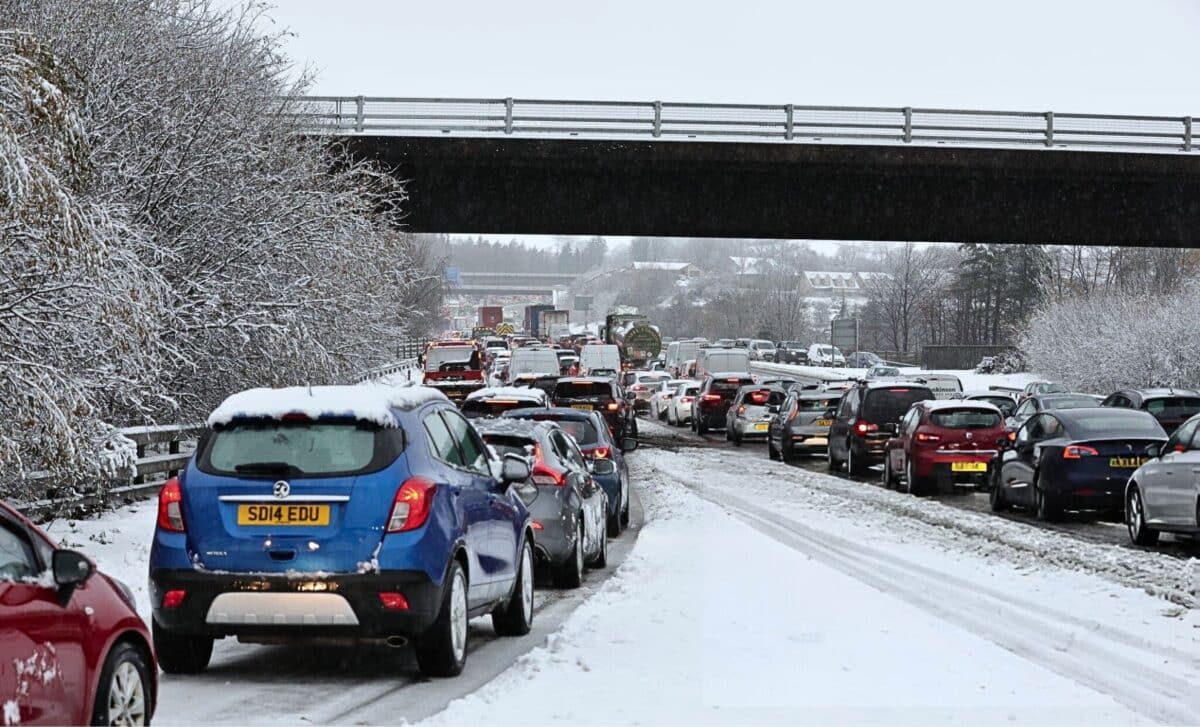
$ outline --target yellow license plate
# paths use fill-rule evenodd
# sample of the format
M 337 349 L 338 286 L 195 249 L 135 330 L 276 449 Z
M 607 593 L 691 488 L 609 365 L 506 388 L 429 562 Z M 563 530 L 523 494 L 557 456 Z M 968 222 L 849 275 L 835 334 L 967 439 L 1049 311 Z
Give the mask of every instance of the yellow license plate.
M 820 427 L 830 427 L 832 423 L 832 420 L 826 419 L 819 419 L 814 421 L 813 425 Z
M 330 522 L 330 506 L 310 504 L 240 504 L 238 508 L 237 522 L 239 526 L 328 526 Z
M 986 472 L 988 465 L 984 462 L 953 462 L 951 465 L 951 472 Z
M 759 431 L 760 432 L 764 431 L 768 431 L 769 427 L 769 423 L 756 423 L 754 426 L 755 431 Z
M 1147 462 L 1149 458 L 1143 457 L 1111 457 L 1109 463 L 1110 467 L 1115 468 L 1131 468 L 1136 469 Z
M 586 410 L 588 411 L 593 410 L 593 406 L 589 404 L 575 404 L 570 407 L 578 410 Z

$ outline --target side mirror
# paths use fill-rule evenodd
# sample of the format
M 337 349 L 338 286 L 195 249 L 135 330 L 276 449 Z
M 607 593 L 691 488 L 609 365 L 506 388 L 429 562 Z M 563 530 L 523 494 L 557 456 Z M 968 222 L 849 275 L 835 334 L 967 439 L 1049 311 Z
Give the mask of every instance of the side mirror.
M 605 476 L 613 474 L 616 470 L 615 462 L 609 459 L 590 460 L 589 467 L 590 471 L 595 475 Z
M 514 454 L 508 454 L 504 457 L 500 481 L 504 484 L 509 484 L 523 481 L 529 478 L 531 474 L 530 466 L 526 460 Z
M 1146 446 L 1144 450 L 1145 454 L 1151 458 L 1156 458 L 1161 457 L 1163 445 L 1162 443 L 1153 443 Z
M 622 438 L 621 447 L 622 452 L 627 452 L 636 450 L 638 446 L 638 440 L 631 437 Z
M 94 566 L 88 558 L 77 551 L 61 549 L 53 552 L 51 568 L 55 583 L 58 587 L 58 598 L 60 605 L 65 607 L 76 588 L 86 582 L 94 573 Z

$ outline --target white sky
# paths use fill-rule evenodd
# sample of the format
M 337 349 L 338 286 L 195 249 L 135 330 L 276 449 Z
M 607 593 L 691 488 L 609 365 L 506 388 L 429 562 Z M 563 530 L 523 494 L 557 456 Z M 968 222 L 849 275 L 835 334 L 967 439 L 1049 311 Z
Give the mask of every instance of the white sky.
M 1200 116 L 1200 75 L 1196 71 L 1196 43 L 1200 36 L 1200 0 L 839 0 L 811 1 L 617 0 L 585 2 L 565 0 L 274 0 L 270 18 L 293 34 L 285 47 L 297 64 L 317 74 L 311 92 L 322 95 L 639 100 L 929 107 Z M 234 6 L 246 0 L 217 0 Z

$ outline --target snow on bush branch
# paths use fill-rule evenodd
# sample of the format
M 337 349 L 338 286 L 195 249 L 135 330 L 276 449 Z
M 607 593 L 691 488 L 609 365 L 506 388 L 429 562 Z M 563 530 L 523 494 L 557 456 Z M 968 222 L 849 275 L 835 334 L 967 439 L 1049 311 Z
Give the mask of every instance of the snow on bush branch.
M 13 30 L 0 33 L 0 286 L 0 414 L 9 425 L 0 434 L 0 497 L 31 471 L 52 471 L 64 484 L 96 478 L 102 451 L 112 452 L 111 426 L 199 419 L 230 391 L 261 385 L 333 382 L 394 357 L 393 343 L 426 325 L 440 292 L 424 247 L 399 229 L 404 191 L 392 177 L 298 132 L 286 110 L 303 87 L 290 81 L 278 37 L 261 34 L 256 5 L 224 10 L 202 0 L 0 0 L 0 15 Z
M 1196 310 L 1200 310 L 1200 290 L 1193 287 L 1172 293 L 1151 295 L 1114 292 L 1050 304 L 1033 316 L 1020 344 L 1027 357 L 1030 370 L 1063 383 L 1073 390 L 1108 393 L 1123 387 L 1170 385 L 1181 387 L 1200 387 L 1200 339 L 1194 335 L 1192 322 Z

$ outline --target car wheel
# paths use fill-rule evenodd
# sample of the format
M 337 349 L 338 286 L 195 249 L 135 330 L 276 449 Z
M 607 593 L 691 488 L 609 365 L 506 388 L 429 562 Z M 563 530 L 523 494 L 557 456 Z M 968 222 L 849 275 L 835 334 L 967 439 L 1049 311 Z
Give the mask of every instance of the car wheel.
M 827 461 L 829 472 L 835 472 L 839 471 L 842 465 L 841 461 L 836 458 L 833 453 L 831 443 L 827 447 Z
M 867 471 L 866 463 L 860 457 L 856 457 L 853 449 L 853 445 L 847 442 L 847 467 L 848 471 L 851 475 L 860 476 L 865 475 Z
M 923 481 L 919 479 L 916 473 L 915 463 L 909 458 L 906 463 L 906 489 L 908 494 L 916 496 L 923 494 L 924 490 L 924 485 Z
M 767 444 L 768 456 L 770 460 L 777 460 L 781 459 L 780 455 L 778 451 L 775 447 L 773 442 L 768 435 Z
M 1057 497 L 1045 491 L 1040 485 L 1039 478 L 1035 476 L 1034 485 L 1035 491 L 1036 513 L 1037 519 L 1046 522 L 1058 522 L 1062 520 L 1063 514 L 1063 508 L 1061 503 Z
M 699 435 L 703 435 L 707 433 L 708 429 L 704 423 L 702 417 L 696 417 L 695 422 L 695 432 Z
M 590 567 L 598 569 L 607 567 L 608 561 L 608 537 L 606 528 L 600 528 L 600 545 L 598 551 L 589 564 Z
M 414 641 L 414 650 L 420 671 L 427 676 L 450 677 L 460 674 L 465 665 L 468 636 L 467 578 L 458 560 L 452 560 L 444 591 L 443 600 L 437 618 L 431 626 Z
M 885 460 L 883 464 L 882 485 L 885 489 L 890 490 L 894 489 L 896 486 L 895 479 L 891 470 L 889 459 L 885 455 Z
M 583 517 L 582 513 L 577 516 L 577 530 L 575 544 L 568 558 L 553 570 L 553 580 L 556 587 L 572 589 L 581 586 L 583 581 L 584 559 L 584 538 Z
M 742 437 L 735 430 L 728 433 L 728 437 L 736 447 L 741 447 L 743 443 Z
M 992 512 L 1005 512 L 1008 508 L 1008 504 L 1003 491 L 998 464 L 990 478 L 989 495 L 989 505 Z
M 621 511 L 620 520 L 621 529 L 624 530 L 628 528 L 630 523 L 630 505 L 628 500 L 628 496 L 627 494 Z
M 668 425 L 673 426 L 677 426 L 677 421 L 674 415 L 674 411 L 672 407 L 669 407 L 666 416 Z
M 143 654 L 133 645 L 127 642 L 119 642 L 112 649 L 106 659 L 100 675 L 91 723 L 95 725 L 148 725 L 153 710 L 150 669 Z
M 1131 485 L 1127 498 L 1125 513 L 1125 517 L 1130 538 L 1133 543 L 1140 546 L 1152 546 L 1157 544 L 1159 540 L 1159 532 L 1146 526 L 1143 502 L 1138 485 Z
M 159 665 L 166 674 L 188 674 L 201 672 L 208 666 L 213 648 L 213 637 L 169 633 L 154 623 L 152 627 L 152 636 Z
M 519 569 L 512 593 L 507 603 L 497 608 L 492 614 L 493 626 L 497 634 L 504 636 L 519 636 L 527 634 L 531 631 L 533 616 L 533 564 L 532 547 L 529 542 L 525 542 L 522 547 Z
M 636 417 L 631 420 L 630 431 L 630 436 L 636 438 L 639 434 L 639 430 L 638 423 Z

